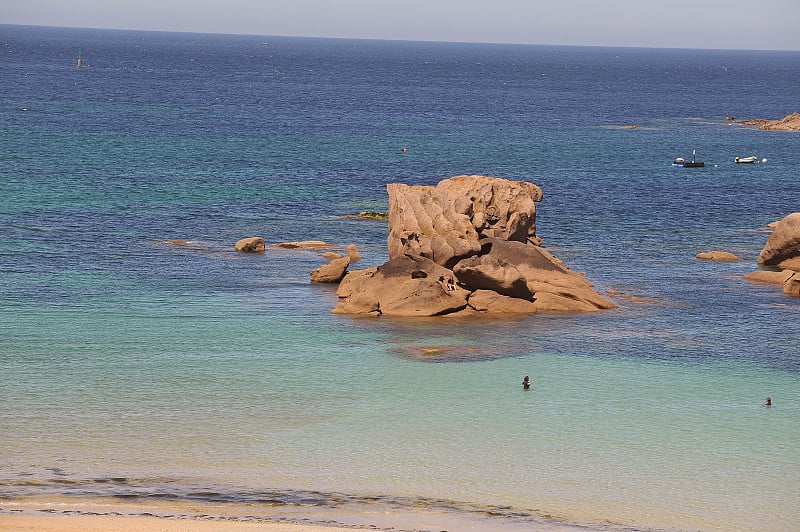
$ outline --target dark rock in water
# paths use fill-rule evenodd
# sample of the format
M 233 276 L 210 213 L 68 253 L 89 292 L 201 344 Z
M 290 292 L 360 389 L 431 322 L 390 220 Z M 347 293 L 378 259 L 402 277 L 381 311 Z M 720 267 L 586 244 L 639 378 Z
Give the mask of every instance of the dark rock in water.
M 332 244 L 322 241 L 311 240 L 309 241 L 287 242 L 280 242 L 272 245 L 275 247 L 286 249 L 312 249 L 312 250 L 329 248 L 334 247 Z
M 359 219 L 360 218 L 375 219 L 384 220 L 389 218 L 388 213 L 371 211 L 363 211 L 358 214 Z

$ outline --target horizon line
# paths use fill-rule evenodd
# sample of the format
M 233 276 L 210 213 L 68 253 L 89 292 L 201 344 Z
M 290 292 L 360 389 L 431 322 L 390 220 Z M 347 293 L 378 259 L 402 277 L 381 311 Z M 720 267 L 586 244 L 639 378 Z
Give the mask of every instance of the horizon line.
M 587 48 L 611 48 L 634 49 L 667 50 L 735 51 L 748 52 L 780 52 L 799 53 L 800 49 L 776 49 L 718 48 L 704 47 L 700 48 L 669 46 L 654 46 L 611 44 L 572 44 L 517 42 L 473 41 L 460 41 L 428 39 L 391 38 L 300 35 L 263 34 L 243 32 L 239 33 L 204 31 L 151 29 L 89 26 L 68 26 L 33 24 L 0 23 L 0 27 L 6 26 L 41 28 L 135 32 L 158 33 L 164 33 L 231 36 L 266 37 L 308 39 L 395 42 L 450 44 L 466 44 L 512 46 L 541 46 Z

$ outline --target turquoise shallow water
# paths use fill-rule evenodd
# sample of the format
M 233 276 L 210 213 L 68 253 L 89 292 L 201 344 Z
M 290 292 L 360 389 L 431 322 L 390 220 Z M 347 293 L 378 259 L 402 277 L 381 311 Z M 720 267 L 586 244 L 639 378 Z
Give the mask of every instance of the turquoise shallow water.
M 781 117 L 796 106 L 799 54 L 393 43 L 0 27 L 4 77 L 0 108 L 0 480 L 5 501 L 87 496 L 244 502 L 271 508 L 302 506 L 310 515 L 348 505 L 364 508 L 433 508 L 487 529 L 581 527 L 593 529 L 792 530 L 800 516 L 800 372 L 797 299 L 743 280 L 767 238 L 763 225 L 799 209 L 800 136 L 734 127 L 723 116 Z M 530 180 L 544 188 L 537 229 L 550 250 L 597 285 L 646 300 L 618 299 L 619 310 L 583 316 L 540 315 L 510 320 L 365 320 L 332 315 L 334 288 L 309 284 L 309 271 L 324 262 L 317 252 L 272 249 L 260 256 L 238 256 L 231 247 L 240 237 L 261 234 L 270 242 L 317 239 L 360 247 L 363 268 L 386 261 L 386 224 L 341 216 L 386 207 L 385 183 L 429 184 L 463 172 Z M 693 257 L 706 249 L 726 249 L 744 257 L 740 263 L 706 263 Z M 696 147 L 708 166 L 692 172 L 668 164 Z M 734 155 L 767 156 L 769 163 L 737 167 Z M 520 389 L 525 373 L 535 381 L 531 392 Z M 88 67 L 73 68 L 79 47 Z

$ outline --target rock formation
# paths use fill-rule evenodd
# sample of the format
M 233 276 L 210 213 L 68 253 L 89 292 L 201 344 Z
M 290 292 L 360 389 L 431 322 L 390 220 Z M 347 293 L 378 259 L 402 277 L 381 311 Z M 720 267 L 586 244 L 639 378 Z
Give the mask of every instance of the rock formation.
M 584 276 L 573 271 L 540 246 L 541 241 L 536 234 L 535 204 L 542 199 L 542 190 L 534 184 L 482 176 L 459 176 L 440 181 L 436 187 L 393 184 L 387 186 L 389 198 L 389 261 L 379 267 L 348 272 L 336 292 L 341 300 L 333 312 L 345 314 L 408 316 L 428 316 L 476 313 L 507 314 L 526 314 L 538 311 L 593 311 L 616 307 L 596 293 Z
M 746 125 L 756 126 L 760 129 L 765 130 L 798 131 L 800 131 L 800 113 L 794 112 L 778 120 L 759 119 L 739 122 L 739 124 Z
M 308 241 L 290 242 L 281 242 L 273 244 L 273 246 L 286 249 L 322 249 L 335 247 L 332 244 L 323 241 L 313 240 Z
M 751 281 L 769 284 L 773 284 L 782 286 L 783 293 L 792 296 L 800 296 L 800 272 L 788 269 L 779 271 L 759 270 L 744 275 L 743 278 Z
M 350 257 L 344 257 L 340 256 L 334 258 L 327 264 L 321 266 L 311 272 L 311 283 L 339 283 L 344 277 L 351 261 Z
M 430 316 L 448 314 L 466 309 L 469 291 L 455 284 L 453 272 L 424 257 L 401 256 L 391 259 L 380 267 L 348 272 L 337 290 L 340 302 L 333 312 L 344 314 L 410 316 Z
M 771 269 L 756 271 L 745 275 L 744 278 L 749 280 L 773 284 L 783 285 L 783 292 L 788 295 L 800 296 L 800 212 L 795 212 L 776 222 L 769 224 L 772 232 L 758 258 L 759 264 Z
M 795 273 L 792 277 L 785 282 L 783 286 L 783 290 L 784 294 L 797 297 L 800 297 L 800 273 Z
M 783 285 L 793 277 L 796 272 L 789 270 L 771 271 L 773 270 L 757 270 L 755 271 L 744 275 L 743 278 L 752 281 L 771 284 Z
M 265 243 L 263 237 L 250 237 L 248 238 L 244 238 L 238 241 L 235 245 L 235 249 L 240 252 L 259 253 L 263 253 L 265 250 Z
M 795 212 L 787 216 L 772 226 L 773 230 L 758 258 L 758 262 L 766 266 L 772 266 L 800 271 L 800 212 Z
M 362 259 L 361 255 L 357 247 L 353 244 L 349 244 L 346 249 L 348 258 L 349 257 L 353 263 Z
M 709 260 L 713 261 L 730 262 L 739 261 L 742 259 L 734 254 L 729 252 L 714 250 L 716 251 L 702 252 L 697 254 L 695 258 L 702 260 Z

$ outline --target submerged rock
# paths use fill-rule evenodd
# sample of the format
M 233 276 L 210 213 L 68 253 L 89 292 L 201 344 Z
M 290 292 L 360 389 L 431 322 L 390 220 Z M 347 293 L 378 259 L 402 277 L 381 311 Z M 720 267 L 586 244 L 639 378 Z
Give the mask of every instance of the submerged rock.
M 771 284 L 783 285 L 794 276 L 794 272 L 791 270 L 773 271 L 767 270 L 757 270 L 755 271 L 744 275 L 743 278 L 747 280 Z
M 388 219 L 388 214 L 383 212 L 369 211 L 363 211 L 358 213 L 357 217 L 362 218 L 373 219 L 384 220 Z
M 708 252 L 702 252 L 697 254 L 695 258 L 702 260 L 706 260 L 726 262 L 733 262 L 743 260 L 735 254 L 729 252 L 723 251 L 710 251 Z
M 323 241 L 312 240 L 307 241 L 287 242 L 280 242 L 272 245 L 276 247 L 287 249 L 319 249 L 330 248 L 335 247 L 331 244 Z

